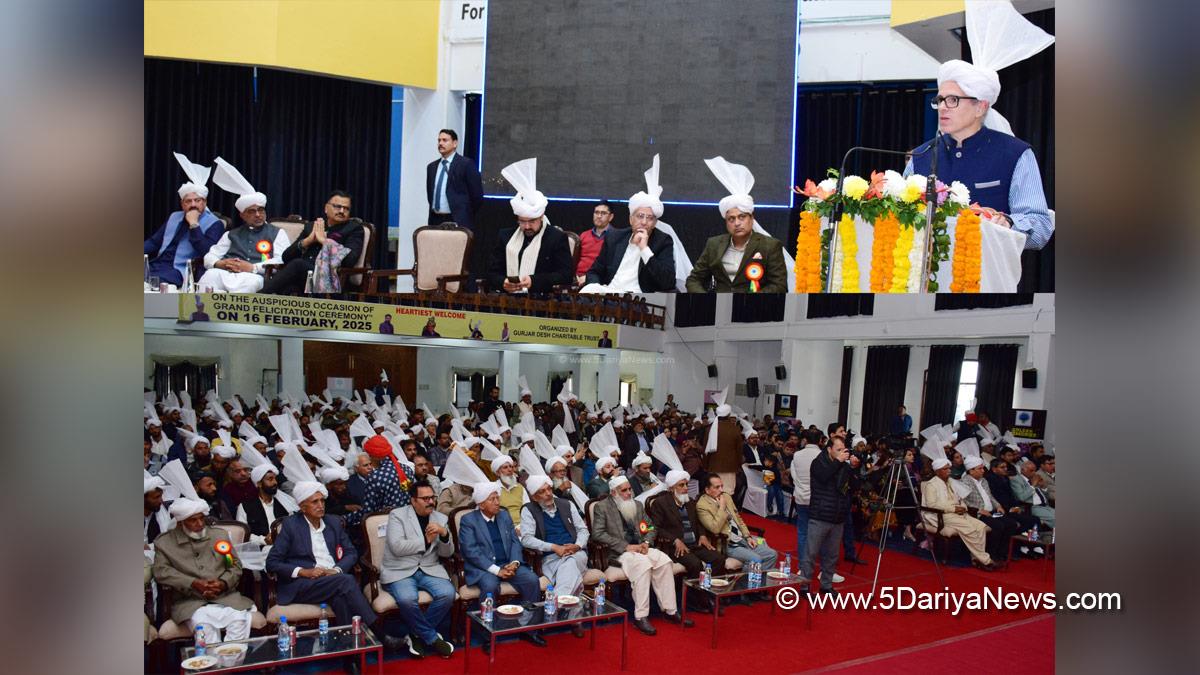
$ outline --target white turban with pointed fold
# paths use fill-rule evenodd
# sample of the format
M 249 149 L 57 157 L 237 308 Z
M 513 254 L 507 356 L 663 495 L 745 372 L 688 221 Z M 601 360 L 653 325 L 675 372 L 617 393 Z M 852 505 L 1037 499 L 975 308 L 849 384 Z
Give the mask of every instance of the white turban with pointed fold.
M 335 467 L 323 467 L 318 469 L 316 474 L 321 482 L 327 484 L 336 480 L 349 480 L 349 474 L 347 469 L 341 466 Z
M 617 475 L 608 481 L 608 486 L 610 491 L 614 492 L 623 484 L 628 484 L 629 482 L 628 478 L 623 475 Z
M 531 496 L 537 493 L 541 488 L 552 484 L 552 480 L 547 476 L 543 475 L 535 475 L 529 477 L 526 482 L 525 487 L 527 494 Z
M 268 473 L 272 473 L 278 475 L 278 470 L 270 463 L 256 465 L 251 471 L 251 481 L 256 484 L 260 482 Z
M 144 494 L 148 493 L 156 489 L 161 489 L 165 487 L 165 481 L 161 478 L 157 476 L 144 476 L 143 486 L 144 488 Z
M 657 218 L 663 216 L 664 206 L 660 198 L 663 190 L 659 182 L 659 156 L 657 153 L 653 159 L 651 168 L 644 173 L 647 189 L 637 193 L 629 198 L 629 209 L 631 216 L 640 208 L 648 206 Z
M 498 494 L 500 490 L 499 483 L 491 481 L 485 481 L 474 484 L 472 495 L 473 500 L 476 504 L 480 504 L 488 499 L 493 494 Z
M 650 456 L 646 455 L 645 453 L 639 452 L 634 458 L 631 463 L 631 466 L 636 467 L 643 464 L 651 464 L 652 460 Z
M 180 185 L 178 192 L 180 198 L 184 198 L 188 193 L 195 193 L 202 198 L 207 198 L 209 191 L 206 185 L 213 168 L 193 163 L 183 154 L 175 152 L 174 156 L 188 177 L 188 181 Z
M 557 457 L 552 457 L 546 460 L 545 465 L 545 470 L 548 472 L 553 471 L 556 465 L 561 464 L 565 466 L 567 463 L 565 459 L 560 456 L 555 456 Z
M 933 460 L 931 465 L 932 469 L 936 471 L 950 466 L 950 461 L 944 458 L 939 458 Z
M 238 170 L 221 157 L 217 157 L 214 161 L 217 165 L 212 181 L 227 192 L 240 195 L 234 204 L 239 213 L 252 206 L 266 207 L 267 197 L 262 193 L 257 191 Z
M 730 194 L 719 201 L 718 208 L 723 218 L 731 208 L 735 208 L 744 213 L 754 213 L 754 201 L 750 194 L 755 179 L 747 167 L 729 162 L 719 155 L 718 157 L 704 160 L 709 169 L 722 185 Z
M 499 455 L 491 461 L 491 468 L 494 473 L 498 473 L 500 468 L 507 464 L 512 464 L 514 463 L 511 457 L 507 455 Z
M 517 193 L 510 201 L 514 214 L 521 219 L 531 220 L 543 216 L 548 202 L 544 194 L 536 189 L 536 158 L 529 158 L 506 166 L 501 171 L 502 176 L 516 189 Z
M 983 466 L 984 462 L 980 457 L 974 456 L 969 456 L 964 459 L 964 468 L 968 471 L 978 467 Z
M 169 513 L 176 521 L 181 522 L 194 515 L 199 514 L 207 515 L 210 510 L 209 504 L 201 500 L 195 500 L 184 498 L 179 498 L 172 503 L 169 509 Z
M 595 468 L 598 474 L 607 466 L 615 466 L 616 462 L 612 456 L 605 456 L 597 461 L 595 464 Z

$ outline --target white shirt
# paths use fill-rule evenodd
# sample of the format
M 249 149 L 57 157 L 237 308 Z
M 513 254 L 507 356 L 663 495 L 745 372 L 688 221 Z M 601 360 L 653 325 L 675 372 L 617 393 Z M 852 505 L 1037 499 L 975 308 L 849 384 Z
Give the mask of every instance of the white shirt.
M 809 505 L 811 493 L 810 470 L 812 462 L 822 451 L 817 445 L 807 445 L 794 454 L 790 469 L 794 485 L 794 491 L 793 495 L 795 503 L 805 506 Z
M 1039 488 L 1034 488 L 1028 478 L 1022 474 L 1017 474 L 1030 488 L 1033 494 L 1032 506 L 1042 505 L 1046 505 L 1046 503 L 1042 498 Z
M 434 185 L 436 189 L 438 179 L 444 167 L 445 167 L 446 174 L 442 179 L 441 189 L 439 194 L 435 194 L 435 203 L 442 208 L 440 210 L 434 209 L 435 212 L 443 215 L 451 213 L 446 193 L 447 185 L 449 181 L 449 168 L 453 163 L 458 153 L 451 153 L 451 155 L 439 159 L 435 168 Z M 445 161 L 444 165 L 441 162 Z
M 653 252 L 648 246 L 642 250 L 632 242 L 632 236 L 619 266 L 611 281 L 607 286 L 608 292 L 627 292 L 640 293 L 639 273 L 640 267 L 639 262 L 648 262 L 653 256 Z
M 734 248 L 731 238 L 731 243 L 722 256 L 721 262 L 730 282 L 734 280 L 741 263 L 745 250 L 745 246 L 741 249 Z
M 282 252 L 287 249 L 291 242 L 287 232 L 279 228 L 272 246 L 272 257 L 265 262 L 261 261 L 253 263 L 253 274 L 263 275 L 265 265 L 282 264 Z M 217 262 L 225 258 L 231 246 L 228 232 L 225 232 L 217 243 L 212 246 L 204 258 L 205 269 L 212 269 Z
M 322 568 L 331 568 L 340 573 L 340 568 L 336 567 L 336 564 L 327 546 L 325 539 L 323 535 L 325 528 L 323 520 L 320 522 L 319 527 L 314 528 L 308 518 L 304 518 L 310 529 L 310 535 L 312 548 L 315 561 L 315 567 Z M 297 567 L 293 570 L 292 577 L 296 578 L 302 568 Z

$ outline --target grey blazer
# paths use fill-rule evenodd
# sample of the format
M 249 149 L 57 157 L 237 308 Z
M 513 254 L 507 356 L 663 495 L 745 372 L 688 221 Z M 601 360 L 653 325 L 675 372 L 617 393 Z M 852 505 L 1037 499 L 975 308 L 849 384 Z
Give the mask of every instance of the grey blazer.
M 970 492 L 963 499 L 964 504 L 969 507 L 976 509 L 982 509 L 984 505 L 984 501 L 980 492 L 980 488 L 969 476 L 964 476 L 961 482 L 970 488 Z M 981 479 L 980 484 L 982 487 L 982 491 L 987 493 L 992 505 L 991 511 L 995 512 L 1001 505 L 991 492 L 990 487 L 985 479 Z
M 440 537 L 427 547 L 423 530 L 413 508 L 409 505 L 392 510 L 387 521 L 386 542 L 380 572 L 380 583 L 387 584 L 412 576 L 418 568 L 428 575 L 448 580 L 449 576 L 438 557 L 451 557 L 454 552 L 454 543 L 448 532 L 444 541 Z M 448 528 L 448 517 L 434 510 L 430 515 L 430 522 Z

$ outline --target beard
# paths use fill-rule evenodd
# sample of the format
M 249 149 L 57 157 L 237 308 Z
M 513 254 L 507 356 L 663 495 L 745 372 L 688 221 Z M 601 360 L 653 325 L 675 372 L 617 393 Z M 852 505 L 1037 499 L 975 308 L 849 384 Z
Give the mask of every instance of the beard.
M 689 494 L 685 493 L 681 494 L 676 493 L 675 496 L 676 501 L 681 505 L 687 504 L 690 498 Z
M 614 494 L 614 499 L 622 516 L 627 522 L 632 523 L 637 514 L 637 503 L 633 498 L 626 499 Z
M 266 486 L 265 485 L 261 487 L 262 492 L 268 496 L 274 496 L 278 491 L 278 485 Z
M 507 488 L 512 488 L 517 484 L 517 480 L 515 476 L 511 475 L 503 475 L 499 477 L 501 483 Z
M 207 526 L 198 532 L 193 532 L 185 529 L 185 533 L 188 538 L 195 541 L 199 541 L 205 539 L 207 535 Z

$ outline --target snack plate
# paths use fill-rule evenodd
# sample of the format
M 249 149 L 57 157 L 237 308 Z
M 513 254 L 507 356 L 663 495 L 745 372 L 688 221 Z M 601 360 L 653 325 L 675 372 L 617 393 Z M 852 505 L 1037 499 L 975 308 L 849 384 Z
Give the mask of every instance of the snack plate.
M 200 656 L 195 656 L 185 660 L 180 664 L 184 669 L 197 671 L 207 669 L 216 665 L 218 661 L 216 657 L 205 654 Z
M 520 605 L 515 605 L 510 604 L 506 605 L 502 605 L 496 608 L 496 611 L 503 615 L 513 616 L 521 614 L 524 610 Z

